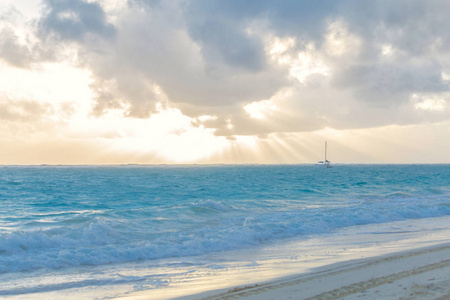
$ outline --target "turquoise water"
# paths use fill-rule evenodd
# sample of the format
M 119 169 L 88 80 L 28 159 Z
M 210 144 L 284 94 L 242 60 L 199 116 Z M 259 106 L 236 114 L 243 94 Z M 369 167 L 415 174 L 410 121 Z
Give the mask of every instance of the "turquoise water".
M 34 286 L 22 286 L 7 282 L 19 276 L 27 276 L 69 273 L 80 267 L 100 268 L 104 266 L 119 266 L 124 263 L 147 262 L 170 258 L 182 261 L 185 257 L 205 255 L 209 253 L 258 247 L 291 238 L 306 239 L 332 233 L 338 229 L 360 225 L 382 223 L 412 219 L 432 218 L 450 215 L 450 165 L 338 165 L 330 169 L 312 165 L 219 165 L 209 166 L 0 166 L 0 283 L 0 295 L 15 295 L 73 287 L 68 281 L 57 286 L 37 281 Z M 102 281 L 102 284 L 120 284 L 137 278 L 131 277 L 123 280 Z M 101 284 L 92 278 L 84 278 L 84 285 Z

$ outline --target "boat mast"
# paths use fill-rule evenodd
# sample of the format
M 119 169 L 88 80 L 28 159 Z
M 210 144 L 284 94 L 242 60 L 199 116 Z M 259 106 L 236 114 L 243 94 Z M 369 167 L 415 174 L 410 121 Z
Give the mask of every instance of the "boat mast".
M 325 141 L 325 159 L 324 161 L 326 164 L 327 160 L 326 156 L 327 152 L 327 141 Z

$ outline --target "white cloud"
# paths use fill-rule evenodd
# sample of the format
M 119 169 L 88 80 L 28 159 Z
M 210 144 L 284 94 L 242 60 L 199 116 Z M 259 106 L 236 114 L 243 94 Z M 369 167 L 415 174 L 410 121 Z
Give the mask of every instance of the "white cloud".
M 0 42 L 0 104 L 3 109 L 4 130 L 19 138 L 54 136 L 67 140 L 86 141 L 90 146 L 100 142 L 118 151 L 135 151 L 144 158 L 147 152 L 163 160 L 185 161 L 205 159 L 211 153 L 218 155 L 229 150 L 249 158 L 242 149 L 252 152 L 258 147 L 289 151 L 293 160 L 306 157 L 295 153 L 295 136 L 313 139 L 311 133 L 323 136 L 355 130 L 369 130 L 391 126 L 418 126 L 448 122 L 450 39 L 446 31 L 450 23 L 447 17 L 450 7 L 446 1 L 425 2 L 416 0 L 394 2 L 378 1 L 363 2 L 347 1 L 248 1 L 242 2 L 207 0 L 154 1 L 132 0 L 91 0 L 25 1 L 3 1 L 0 10 L 0 30 L 3 38 Z
M 446 73 L 447 72 L 442 72 L 441 74 L 442 80 L 447 81 L 449 81 L 450 83 L 450 74 Z
M 417 103 L 416 103 L 414 107 L 417 109 L 423 110 L 434 111 L 443 111 L 445 107 L 445 101 L 442 99 L 425 99 L 421 101 Z
M 337 21 L 331 22 L 328 26 L 325 36 L 324 50 L 330 55 L 333 56 L 354 55 L 352 56 L 358 55 L 362 42 L 360 38 L 356 35 L 351 33 L 348 28 L 348 26 L 342 19 Z
M 0 13 L 3 9 L 3 11 L 9 11 L 14 10 L 21 14 L 28 20 L 30 20 L 38 18 L 40 14 L 41 4 L 41 0 L 1 0 L 0 5 Z
M 280 65 L 289 69 L 289 76 L 304 84 L 308 77 L 312 75 L 317 75 L 330 76 L 330 70 L 323 60 L 321 60 L 319 52 L 312 43 L 309 43 L 304 51 L 295 51 L 294 47 L 296 44 L 295 38 L 291 37 L 282 38 L 274 36 L 268 43 L 267 50 L 269 57 Z
M 290 75 L 296 79 L 301 83 L 305 83 L 307 78 L 312 75 L 322 75 L 326 77 L 330 75 L 330 70 L 328 66 L 322 61 L 310 52 L 315 52 L 312 48 L 309 52 L 302 52 L 298 53 L 298 55 L 295 59 L 291 61 Z
M 262 101 L 253 102 L 245 106 L 244 105 L 244 110 L 249 114 L 251 118 L 259 119 L 263 119 L 268 115 L 270 115 L 272 111 L 276 109 L 276 104 L 271 100 L 260 100 Z
M 275 37 L 271 38 L 271 40 L 267 43 L 269 44 L 266 50 L 271 57 L 273 59 L 277 61 L 278 63 L 283 64 L 290 60 L 290 59 L 289 55 L 288 57 L 285 56 L 287 51 L 291 50 L 296 44 L 295 38 L 291 37 L 281 38 L 275 36 Z
M 395 50 L 394 49 L 392 45 L 390 44 L 384 44 L 383 46 L 382 44 L 381 54 L 385 56 L 389 56 L 393 54 Z

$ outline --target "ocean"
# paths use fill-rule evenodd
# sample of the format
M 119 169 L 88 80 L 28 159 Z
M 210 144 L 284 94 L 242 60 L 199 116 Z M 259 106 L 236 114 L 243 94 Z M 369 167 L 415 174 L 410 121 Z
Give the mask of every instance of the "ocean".
M 415 245 L 430 238 L 440 240 L 439 231 L 448 229 L 450 210 L 450 165 L 336 165 L 332 168 L 306 165 L 134 165 L 112 166 L 0 166 L 0 298 L 23 299 L 55 299 L 63 295 L 67 299 L 108 299 L 146 292 L 152 298 L 170 298 L 184 293 L 231 286 L 235 283 L 258 281 L 291 274 L 303 267 L 313 267 L 316 262 L 357 253 L 362 257 L 363 249 L 392 249 L 414 241 Z

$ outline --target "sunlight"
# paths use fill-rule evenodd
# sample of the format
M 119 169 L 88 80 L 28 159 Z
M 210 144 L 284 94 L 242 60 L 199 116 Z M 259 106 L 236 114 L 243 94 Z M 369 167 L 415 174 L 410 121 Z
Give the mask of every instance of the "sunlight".
M 387 56 L 389 56 L 393 54 L 394 53 L 394 49 L 392 45 L 390 44 L 384 44 L 381 49 L 381 51 L 382 55 Z
M 441 99 L 433 100 L 435 99 L 428 99 L 416 104 L 414 108 L 419 109 L 433 111 L 440 111 L 444 110 L 444 107 L 445 101 Z
M 153 114 L 147 119 L 143 119 L 124 117 L 124 109 L 111 110 L 100 117 L 72 120 L 69 124 L 68 136 L 75 138 L 87 138 L 105 141 L 119 153 L 133 153 L 141 155 L 152 153 L 158 156 L 161 162 L 171 161 L 178 163 L 195 162 L 208 157 L 226 146 L 227 140 L 223 137 L 214 136 L 214 129 L 207 129 L 202 126 L 196 128 L 192 124 L 193 119 L 182 114 L 180 110 L 173 108 L 164 108 L 157 104 L 158 112 Z
M 294 55 L 288 52 L 290 50 L 295 46 L 295 39 L 290 37 L 282 39 L 275 36 L 272 40 L 266 50 L 271 58 L 280 65 L 285 65 L 289 66 L 289 75 L 304 84 L 306 80 L 309 76 L 317 74 L 325 76 L 330 76 L 330 71 L 328 67 L 320 58 L 316 53 L 317 52 L 313 44 L 309 43 L 304 51 L 299 51 Z
M 325 137 L 336 138 L 341 138 L 345 136 L 345 131 L 339 130 L 333 128 L 327 127 L 323 128 L 323 129 L 316 131 L 316 133 Z
M 347 54 L 352 54 L 354 55 L 358 53 L 361 46 L 361 39 L 357 36 L 350 33 L 346 25 L 343 21 L 339 20 L 329 24 L 328 28 L 328 32 L 325 36 L 325 49 L 327 53 L 333 56 L 341 56 Z
M 450 74 L 449 74 L 445 72 L 441 72 L 441 77 L 443 81 L 450 81 Z
M 266 51 L 268 52 L 272 59 L 276 60 L 281 64 L 286 63 L 289 59 L 289 58 L 286 53 L 286 52 L 294 47 L 296 43 L 295 39 L 292 37 L 282 38 L 276 37 L 272 39 L 272 40 L 269 44 Z
M 0 92 L 11 99 L 27 99 L 56 106 L 68 102 L 82 102 L 85 104 L 89 102 L 93 94 L 89 87 L 91 80 L 89 71 L 73 67 L 67 64 L 59 63 L 45 63 L 34 69 L 21 69 L 10 66 L 0 62 L 0 81 L 3 83 L 0 86 Z
M 308 76 L 315 74 L 326 76 L 330 76 L 330 71 L 327 65 L 317 57 L 314 55 L 312 49 L 311 52 L 300 52 L 295 60 L 292 60 L 291 63 L 290 75 L 296 79 L 301 83 L 305 83 Z
M 267 124 L 271 124 L 275 122 L 274 118 L 277 119 L 280 114 L 289 114 L 289 110 L 285 108 L 289 101 L 289 97 L 293 95 L 293 90 L 290 88 L 283 88 L 276 93 L 269 99 L 262 100 L 253 102 L 244 106 L 243 108 L 250 117 L 250 118 L 258 120 L 263 120 Z
M 315 44 L 309 43 L 304 51 L 299 51 L 294 54 L 289 52 L 295 45 L 295 39 L 291 37 L 282 39 L 278 37 L 274 37 L 266 48 L 268 54 L 274 61 L 280 65 L 285 65 L 289 67 L 289 75 L 304 84 L 306 80 L 309 76 L 317 74 L 325 76 L 329 76 L 330 72 L 329 68 L 320 58 L 316 53 Z
M 216 120 L 217 118 L 217 116 L 207 115 L 203 115 L 196 118 L 196 119 L 201 122 L 205 122 L 211 120 Z
M 221 160 L 225 162 L 232 163 L 257 163 L 260 152 L 257 141 L 258 141 L 258 138 L 254 136 L 234 136 L 235 140 L 230 142 L 221 154 Z
M 102 116 L 97 117 L 91 116 L 94 94 L 90 87 L 92 81 L 90 72 L 60 63 L 47 63 L 31 70 L 15 68 L 1 62 L 0 75 L 0 81 L 5 84 L 0 85 L 0 94 L 10 100 L 3 105 L 8 105 L 8 112 L 23 118 L 31 112 L 23 111 L 26 107 L 17 103 L 25 101 L 38 104 L 47 109 L 45 116 L 47 120 L 53 120 L 54 126 L 58 126 L 60 138 L 66 138 L 91 144 L 106 145 L 121 155 L 121 153 L 134 153 L 142 156 L 151 153 L 159 157 L 159 161 L 175 162 L 179 163 L 199 161 L 208 157 L 219 151 L 229 143 L 224 137 L 214 136 L 214 129 L 208 129 L 203 126 L 194 126 L 196 120 L 202 122 L 215 119 L 215 116 L 204 115 L 194 119 L 184 115 L 180 110 L 158 103 L 155 108 L 156 112 L 147 119 L 143 119 L 126 117 L 127 105 L 120 109 L 112 109 L 105 112 Z M 167 100 L 167 96 L 158 85 L 152 86 L 161 101 Z M 54 132 L 48 129 L 41 135 L 50 137 Z M 231 120 L 227 126 L 232 127 Z
M 417 103 L 414 105 L 415 109 L 421 110 L 434 111 L 443 111 L 445 108 L 445 101 L 446 100 L 442 99 L 442 95 L 433 96 L 433 95 L 425 97 L 423 97 L 417 94 L 413 94 L 411 98 L 413 98 L 411 99 Z
M 244 110 L 249 114 L 251 118 L 258 119 L 263 119 L 274 110 L 277 108 L 276 104 L 271 100 L 263 100 L 259 101 L 253 102 L 245 106 L 244 105 Z
M 261 5 L 259 14 L 247 15 L 246 4 L 238 5 L 239 14 L 229 19 L 236 11 L 182 1 L 153 5 L 143 1 L 113 0 L 54 1 L 30 0 L 0 0 L 0 31 L 4 37 L 0 44 L 0 124 L 1 148 L 8 144 L 9 153 L 22 152 L 23 160 L 30 161 L 32 151 L 35 162 L 44 162 L 58 156 L 64 160 L 58 149 L 65 148 L 68 154 L 74 144 L 90 163 L 109 161 L 125 162 L 198 163 L 204 162 L 255 163 L 316 162 L 325 140 L 330 141 L 331 155 L 342 161 L 407 161 L 394 151 L 400 149 L 402 134 L 409 137 L 404 146 L 411 148 L 410 159 L 426 162 L 436 158 L 414 156 L 430 132 L 419 126 L 426 123 L 429 128 L 439 128 L 442 140 L 448 140 L 448 128 L 435 125 L 448 119 L 450 94 L 445 88 L 450 82 L 445 39 L 423 24 L 423 44 L 410 43 L 409 36 L 416 29 L 413 23 L 388 27 L 382 17 L 379 23 L 358 23 L 349 12 L 324 9 L 313 23 L 296 18 L 281 21 L 273 5 Z M 214 22 L 212 11 L 219 9 L 220 22 Z M 226 40 L 217 39 L 218 32 L 226 35 Z M 434 149 L 421 149 L 425 153 L 435 154 Z M 423 134 L 419 137 L 413 134 L 418 127 Z M 72 155 L 64 155 L 67 162 L 73 162 Z M 283 18 L 291 18 L 283 9 Z M 81 161 L 81 154 L 74 154 Z M 417 124 L 416 128 L 405 126 Z

